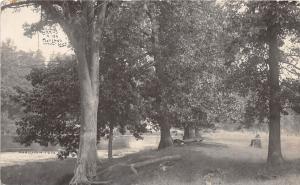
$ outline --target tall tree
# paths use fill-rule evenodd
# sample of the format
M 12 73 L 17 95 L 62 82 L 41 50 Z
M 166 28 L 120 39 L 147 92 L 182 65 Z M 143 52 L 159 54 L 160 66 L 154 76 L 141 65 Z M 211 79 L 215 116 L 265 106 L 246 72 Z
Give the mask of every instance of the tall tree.
M 160 127 L 161 136 L 160 141 L 158 148 L 159 149 L 165 148 L 172 145 L 173 141 L 171 137 L 170 129 L 171 127 L 169 118 L 167 110 L 167 104 L 165 99 L 164 94 L 165 93 L 163 88 L 166 87 L 167 83 L 166 75 L 164 72 L 164 67 L 161 50 L 161 44 L 160 46 L 161 41 L 159 38 L 161 22 L 159 22 L 156 12 L 158 8 L 155 3 L 153 3 L 152 12 L 150 12 L 146 4 L 145 8 L 146 6 L 147 15 L 148 15 L 151 22 L 151 39 L 152 43 L 151 49 L 155 63 L 155 69 L 157 80 L 157 93 L 154 107 L 155 107 L 158 114 L 157 113 L 157 118 L 156 120 Z M 163 10 L 159 10 L 163 12 L 164 14 Z
M 33 5 L 36 7 L 41 7 L 42 13 L 42 20 L 38 23 L 31 26 L 31 31 L 38 31 L 46 25 L 58 23 L 66 34 L 75 52 L 78 62 L 78 72 L 80 84 L 80 100 L 81 113 L 80 136 L 79 155 L 77 159 L 77 163 L 73 178 L 69 184 L 90 184 L 92 180 L 96 177 L 97 158 L 96 147 L 97 113 L 99 100 L 98 98 L 99 84 L 99 49 L 101 45 L 102 32 L 106 14 L 108 2 L 104 1 L 33 1 L 27 0 L 29 1 L 15 1 L 9 4 L 2 6 L 1 11 L 6 8 L 19 7 L 23 5 Z
M 247 66 L 246 71 L 249 78 L 247 84 L 256 84 L 255 86 L 259 85 L 260 88 L 253 89 L 254 94 L 259 93 L 259 99 L 266 101 L 261 105 L 266 105 L 268 117 L 269 127 L 268 164 L 273 165 L 281 164 L 283 161 L 281 150 L 280 131 L 280 113 L 282 109 L 280 102 L 280 67 L 283 62 L 283 53 L 280 49 L 284 42 L 283 41 L 287 35 L 292 34 L 299 35 L 299 19 L 300 13 L 299 2 L 289 2 L 285 1 L 277 2 L 261 2 L 236 2 L 228 5 L 228 12 L 235 12 L 230 16 L 233 24 L 230 25 L 233 41 L 228 48 L 228 51 L 235 53 L 233 59 L 236 60 L 238 68 L 242 66 Z M 257 75 L 252 75 L 256 73 Z
M 191 93 L 191 89 L 194 89 L 196 82 L 207 68 L 209 68 L 209 64 L 217 54 L 217 34 L 221 30 L 219 26 L 217 9 L 213 2 L 170 2 L 164 1 L 162 2 L 151 2 L 145 3 L 146 15 L 146 19 L 149 26 L 148 31 L 151 40 L 149 50 L 150 55 L 153 59 L 155 70 L 155 76 L 152 83 L 152 96 L 155 100 L 153 102 L 153 117 L 155 122 L 159 124 L 161 131 L 161 137 L 159 149 L 172 145 L 172 140 L 170 130 L 171 126 L 175 124 L 176 114 L 174 110 L 178 111 L 181 107 L 184 113 L 184 109 L 188 110 L 191 103 L 182 108 L 182 102 L 187 100 Z M 210 38 L 212 42 L 207 42 L 206 38 Z
M 124 4 L 116 10 L 114 14 L 109 17 L 109 21 L 105 26 L 103 37 L 103 49 L 100 54 L 102 59 L 100 66 L 99 77 L 100 75 L 99 100 L 101 103 L 98 107 L 98 137 L 111 134 L 110 141 L 112 141 L 112 130 L 117 127 L 122 134 L 128 129 L 136 138 L 140 138 L 140 134 L 146 131 L 145 124 L 141 123 L 143 116 L 142 98 L 140 95 L 141 84 L 147 79 L 151 71 L 151 65 L 148 64 L 143 51 L 139 43 L 142 43 L 143 38 L 136 20 L 138 17 L 134 12 L 140 10 L 136 8 L 128 8 L 136 5 L 133 3 Z M 22 121 L 18 122 L 19 139 L 20 143 L 29 144 L 34 141 L 46 146 L 49 142 L 53 144 L 59 144 L 66 148 L 65 156 L 72 152 L 77 152 L 79 137 L 79 91 L 77 74 L 74 59 L 67 57 L 56 57 L 48 64 L 47 68 L 33 70 L 28 77 L 34 87 L 32 92 L 26 93 L 20 92 L 16 99 L 23 103 L 26 108 L 27 115 L 23 117 Z M 112 154 L 112 142 L 109 142 L 109 154 Z M 35 124 L 39 122 L 43 122 L 43 124 Z

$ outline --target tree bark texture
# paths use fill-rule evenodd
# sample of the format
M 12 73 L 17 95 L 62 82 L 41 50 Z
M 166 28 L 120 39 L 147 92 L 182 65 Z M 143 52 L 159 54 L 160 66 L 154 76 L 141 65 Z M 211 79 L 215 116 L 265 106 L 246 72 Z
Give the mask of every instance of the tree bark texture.
M 97 155 L 96 150 L 97 128 L 97 116 L 99 96 L 98 97 L 99 85 L 99 49 L 101 41 L 104 22 L 107 6 L 107 0 L 100 3 L 92 0 L 91 0 L 89 1 L 82 1 L 75 14 L 74 13 L 74 4 L 67 1 L 34 1 L 14 2 L 6 6 L 7 7 L 28 4 L 37 4 L 41 6 L 41 11 L 45 12 L 48 19 L 57 23 L 62 27 L 75 51 L 78 62 L 78 71 L 80 86 L 80 105 L 81 117 L 79 150 L 74 175 L 70 183 L 73 185 L 87 185 L 93 183 L 91 182 L 96 176 Z M 2 11 L 5 7 L 1 7 Z
M 195 130 L 195 137 L 197 138 L 201 137 L 199 126 L 198 128 L 196 125 Z
M 184 127 L 184 131 L 183 140 L 189 139 L 190 138 L 189 131 L 189 126 L 188 125 Z
M 190 126 L 189 131 L 189 133 L 190 139 L 195 138 L 195 129 L 194 128 Z
M 80 103 L 81 116 L 80 139 L 78 156 L 73 178 L 70 183 L 72 185 L 89 185 L 96 177 L 97 161 L 98 163 L 97 152 L 97 116 L 99 100 L 99 50 L 102 34 L 102 30 L 104 22 L 107 3 L 103 3 L 101 11 L 97 16 L 95 13 L 94 1 L 87 1 L 83 3 L 84 4 L 83 13 L 81 17 L 82 21 L 76 24 L 80 25 L 70 25 L 65 22 L 61 22 L 61 26 L 67 35 L 75 51 L 78 62 L 78 71 L 80 86 Z
M 280 53 L 278 43 L 278 35 L 276 31 L 276 26 L 270 27 L 269 44 L 269 89 L 270 93 L 269 106 L 269 136 L 268 155 L 267 162 L 270 166 L 281 164 L 283 161 L 281 150 L 281 146 L 280 125 L 280 97 L 279 74 L 279 67 Z
M 109 134 L 108 149 L 108 159 L 112 159 L 113 157 L 112 153 L 113 151 L 112 146 L 113 148 L 113 130 L 114 128 L 111 124 L 109 130 Z
M 160 140 L 158 148 L 158 150 L 163 149 L 169 147 L 173 145 L 173 140 L 171 136 L 170 129 L 171 127 L 169 123 L 164 118 L 161 123 L 160 121 Z
M 161 136 L 160 138 L 160 142 L 158 148 L 159 150 L 173 145 L 173 142 L 170 131 L 171 126 L 169 122 L 168 121 L 168 117 L 167 108 L 164 95 L 163 84 L 165 80 L 165 75 L 163 69 L 163 63 L 161 55 L 161 51 L 159 39 L 159 34 L 160 24 L 158 20 L 156 15 L 152 14 L 147 7 L 147 3 L 145 3 L 145 6 L 146 12 L 149 17 L 151 21 L 151 27 L 152 31 L 151 35 L 152 45 L 152 51 L 155 63 L 154 65 L 155 67 L 156 75 L 158 83 L 158 93 L 156 98 L 157 106 L 157 110 L 159 113 L 158 123 L 160 127 Z
M 184 140 L 189 139 L 195 138 L 195 129 L 188 124 L 184 127 L 184 134 L 183 138 Z

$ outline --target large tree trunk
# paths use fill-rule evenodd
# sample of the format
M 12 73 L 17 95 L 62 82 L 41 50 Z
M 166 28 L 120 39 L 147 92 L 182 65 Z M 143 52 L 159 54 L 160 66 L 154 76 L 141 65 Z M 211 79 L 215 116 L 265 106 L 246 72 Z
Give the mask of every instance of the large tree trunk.
M 164 122 L 160 124 L 160 140 L 158 148 L 158 150 L 163 149 L 169 147 L 173 145 L 173 140 L 171 136 L 170 129 L 171 127 L 168 122 Z
M 66 34 L 75 52 L 78 62 L 78 71 L 80 86 L 80 108 L 81 112 L 80 121 L 80 137 L 79 150 L 74 175 L 70 183 L 73 185 L 88 185 L 96 177 L 97 155 L 96 147 L 97 131 L 97 121 L 98 103 L 99 99 L 98 95 L 99 87 L 99 50 L 106 11 L 108 2 L 104 1 L 101 5 L 101 7 L 97 6 L 95 1 L 82 1 L 81 4 L 82 5 L 80 13 L 78 12 L 75 16 L 70 8 L 70 4 L 64 2 L 62 6 L 50 1 L 39 1 L 42 9 L 49 17 L 58 23 Z M 57 8 L 58 5 L 61 8 Z
M 195 129 L 194 128 L 190 126 L 189 133 L 190 139 L 195 138 Z
M 268 156 L 267 163 L 272 166 L 280 164 L 283 162 L 283 159 L 281 151 L 280 124 L 280 97 L 279 74 L 279 68 L 280 52 L 278 48 L 278 35 L 277 37 L 276 27 L 270 28 L 269 55 L 269 86 L 270 90 L 269 109 L 269 135 Z
M 186 139 L 190 139 L 195 138 L 195 132 L 194 128 L 191 127 L 191 126 L 187 124 L 184 128 L 184 134 L 183 139 L 185 140 Z
M 108 149 L 108 159 L 112 159 L 113 158 L 112 154 L 113 148 L 112 150 L 113 144 L 113 130 L 114 128 L 112 124 L 110 124 L 109 133 Z
M 196 126 L 195 129 L 195 137 L 197 138 L 201 137 L 200 130 L 198 126 Z
M 168 115 L 166 103 L 164 100 L 165 97 L 163 97 L 164 85 L 166 82 L 166 76 L 163 69 L 163 63 L 161 55 L 161 51 L 159 38 L 159 34 L 160 24 L 155 15 L 152 15 L 147 6 L 147 2 L 144 5 L 145 10 L 151 21 L 151 27 L 152 31 L 151 36 L 152 46 L 152 50 L 155 63 L 154 65 L 158 82 L 158 91 L 156 99 L 157 105 L 157 111 L 161 113 L 160 114 L 158 120 L 157 120 L 159 124 L 161 133 L 160 142 L 158 148 L 159 150 L 173 145 L 173 142 L 170 131 L 171 126 L 169 122 L 168 121 Z
M 99 52 L 95 49 L 92 57 L 87 57 L 84 49 L 80 48 L 82 49 L 75 51 L 78 59 L 78 71 L 80 84 L 81 120 L 80 136 L 79 153 L 73 179 L 72 179 L 70 184 L 89 184 L 89 181 L 96 177 L 97 155 L 96 147 L 97 131 L 97 120 L 98 100 L 99 78 L 90 74 L 99 73 Z M 89 68 L 89 64 L 93 64 L 94 68 Z
M 189 133 L 190 134 L 189 124 L 188 126 L 187 124 L 184 128 L 184 131 L 183 140 L 189 139 L 190 137 Z
M 104 22 L 106 9 L 106 1 L 103 5 L 100 15 L 95 15 L 94 1 L 86 1 L 84 8 L 87 22 L 86 23 L 87 33 L 81 33 L 74 34 L 75 31 L 65 26 L 63 28 L 67 29 L 67 34 L 74 48 L 76 56 L 78 60 L 78 71 L 80 86 L 80 100 L 81 120 L 80 135 L 79 152 L 73 178 L 70 183 L 72 185 L 89 185 L 96 177 L 97 161 L 98 163 L 97 152 L 97 117 L 99 98 L 99 59 L 100 61 L 99 53 L 102 34 L 102 30 Z

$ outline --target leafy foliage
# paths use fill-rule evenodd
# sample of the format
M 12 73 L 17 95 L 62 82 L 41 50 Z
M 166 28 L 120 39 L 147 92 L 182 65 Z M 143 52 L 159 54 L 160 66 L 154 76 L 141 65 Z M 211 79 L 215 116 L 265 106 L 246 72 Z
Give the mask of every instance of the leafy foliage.
M 148 4 L 148 14 L 150 14 L 149 25 L 156 24 L 152 19 L 157 19 L 159 30 L 158 36 L 160 57 L 154 55 L 155 71 L 155 75 L 146 87 L 146 93 L 144 94 L 151 103 L 149 114 L 148 114 L 152 121 L 157 123 L 159 118 L 160 113 L 163 109 L 163 116 L 167 118 L 175 126 L 181 127 L 187 124 L 199 124 L 202 126 L 199 120 L 199 115 L 206 112 L 211 116 L 213 111 L 217 104 L 213 96 L 213 91 L 217 89 L 213 84 L 217 84 L 217 73 L 224 72 L 221 68 L 222 48 L 220 36 L 222 31 L 222 17 L 220 9 L 212 2 L 157 2 Z M 152 55 L 154 54 L 153 48 L 149 48 Z
M 289 106 L 293 110 L 299 114 L 300 114 L 300 84 L 299 80 L 295 79 L 285 79 L 282 83 L 282 99 L 283 103 L 285 103 L 288 108 Z
M 33 66 L 43 65 L 43 59 L 39 53 L 28 53 L 21 51 L 17 51 L 11 40 L 8 40 L 2 44 L 1 51 L 2 51 L 1 56 L 1 120 L 2 134 L 7 134 L 14 135 L 15 131 L 14 120 L 18 119 L 22 113 L 22 106 L 10 99 L 20 91 L 29 91 L 32 87 L 29 81 L 25 77 L 30 71 Z
M 247 127 L 252 126 L 255 120 L 262 122 L 268 122 L 269 116 L 270 88 L 270 78 L 275 78 L 269 76 L 270 63 L 271 63 L 269 54 L 270 30 L 274 28 L 280 41 L 278 47 L 283 46 L 280 51 L 280 77 L 281 81 L 280 85 L 281 89 L 281 113 L 287 114 L 284 108 L 285 102 L 284 91 L 284 83 L 285 79 L 292 71 L 294 75 L 300 72 L 295 64 L 295 57 L 293 60 L 284 50 L 284 43 L 290 35 L 299 35 L 299 23 L 298 18 L 300 14 L 299 3 L 295 2 L 236 2 L 225 4 L 228 21 L 226 28 L 229 35 L 230 41 L 226 50 L 227 54 L 226 58 L 227 62 L 230 66 L 229 71 L 230 75 L 227 79 L 227 87 L 238 91 L 240 95 L 248 99 L 244 114 L 244 123 Z M 297 38 L 290 45 L 297 45 Z M 291 67 L 293 69 L 287 69 L 287 66 Z
M 101 54 L 100 67 L 100 86 L 99 91 L 98 124 L 98 142 L 101 136 L 108 134 L 110 126 L 117 127 L 122 134 L 128 129 L 136 138 L 141 138 L 140 134 L 147 131 L 145 123 L 140 121 L 146 117 L 143 114 L 143 100 L 140 95 L 140 91 L 142 82 L 149 70 L 147 62 L 145 58 L 145 54 L 140 47 L 135 45 L 136 39 L 143 39 L 135 37 L 134 30 L 127 28 L 135 24 L 134 20 L 127 17 L 131 15 L 130 11 L 126 7 L 115 11 L 121 11 L 110 18 L 110 22 L 104 31 L 103 45 L 104 49 Z M 71 57 L 57 58 L 50 62 L 46 68 L 33 70 L 28 77 L 34 87 L 32 92 L 27 93 L 21 92 L 16 99 L 24 104 L 26 114 L 18 124 L 19 141 L 24 144 L 29 144 L 33 142 L 37 142 L 43 145 L 53 144 L 65 147 L 66 151 L 64 155 L 77 151 L 79 141 L 80 115 L 80 106 L 79 83 L 78 79 L 75 59 Z
M 45 146 L 49 144 L 58 145 L 58 144 L 66 149 L 65 155 L 77 151 L 79 140 L 80 117 L 79 116 L 80 109 L 78 79 L 75 60 L 71 58 L 57 58 L 56 61 L 50 62 L 46 68 L 34 69 L 28 77 L 33 86 L 32 92 L 20 92 L 15 98 L 26 107 L 24 111 L 26 114 L 23 116 L 21 121 L 17 122 L 18 127 L 17 132 L 19 136 L 19 142 L 28 145 L 35 142 Z M 98 109 L 98 141 L 101 136 L 105 136 L 108 132 L 108 127 L 111 123 L 120 127 L 122 133 L 126 125 L 137 137 L 141 132 L 145 132 L 145 125 L 140 124 L 140 111 L 137 92 L 131 86 L 129 81 L 125 81 L 127 76 L 126 71 L 122 74 L 119 70 L 122 65 L 121 63 L 116 63 L 107 66 L 106 73 L 100 73 L 103 78 L 99 94 L 99 98 L 101 102 Z
M 75 61 L 72 59 L 57 59 L 56 63 L 51 61 L 45 68 L 34 68 L 26 78 L 31 81 L 33 88 L 31 92 L 19 92 L 19 95 L 15 97 L 17 101 L 21 103 L 25 108 L 24 112 L 25 114 L 22 118 L 22 120 L 16 123 L 18 127 L 17 132 L 19 136 L 18 141 L 23 144 L 30 145 L 33 141 L 47 147 L 49 143 L 55 145 L 60 144 L 61 146 L 68 147 L 68 150 L 73 151 L 78 147 L 79 135 L 79 130 L 80 126 L 79 121 L 79 93 L 78 80 L 75 65 Z

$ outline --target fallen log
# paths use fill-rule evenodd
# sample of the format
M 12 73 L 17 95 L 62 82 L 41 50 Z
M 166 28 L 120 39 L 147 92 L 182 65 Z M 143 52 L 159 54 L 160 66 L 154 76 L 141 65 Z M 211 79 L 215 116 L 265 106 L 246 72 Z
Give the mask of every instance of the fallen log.
M 181 158 L 181 156 L 179 155 L 176 155 L 172 156 L 165 156 L 158 158 L 146 160 L 147 161 L 137 162 L 130 165 L 134 167 L 137 168 L 142 167 L 150 164 L 160 162 L 166 160 L 177 160 Z
M 181 156 L 179 155 L 175 155 L 173 156 L 165 156 L 160 158 L 152 159 L 140 162 L 137 162 L 130 165 L 130 167 L 133 173 L 137 174 L 137 169 L 135 168 L 138 168 L 151 164 L 167 160 L 177 160 L 181 158 Z
M 195 138 L 191 139 L 186 139 L 182 141 L 186 144 L 191 143 L 200 142 L 204 140 L 204 138 Z
M 178 160 L 182 157 L 179 155 L 176 155 L 172 156 L 164 156 L 159 158 L 151 159 L 143 161 L 130 164 L 122 163 L 121 163 L 114 165 L 111 166 L 106 169 L 105 169 L 98 173 L 98 175 L 107 174 L 104 176 L 108 176 L 111 172 L 117 168 L 124 167 L 128 167 L 134 174 L 138 174 L 137 168 L 143 167 L 148 165 L 156 163 L 167 160 Z
M 92 185 L 107 185 L 111 183 L 111 181 L 90 181 L 88 182 Z

